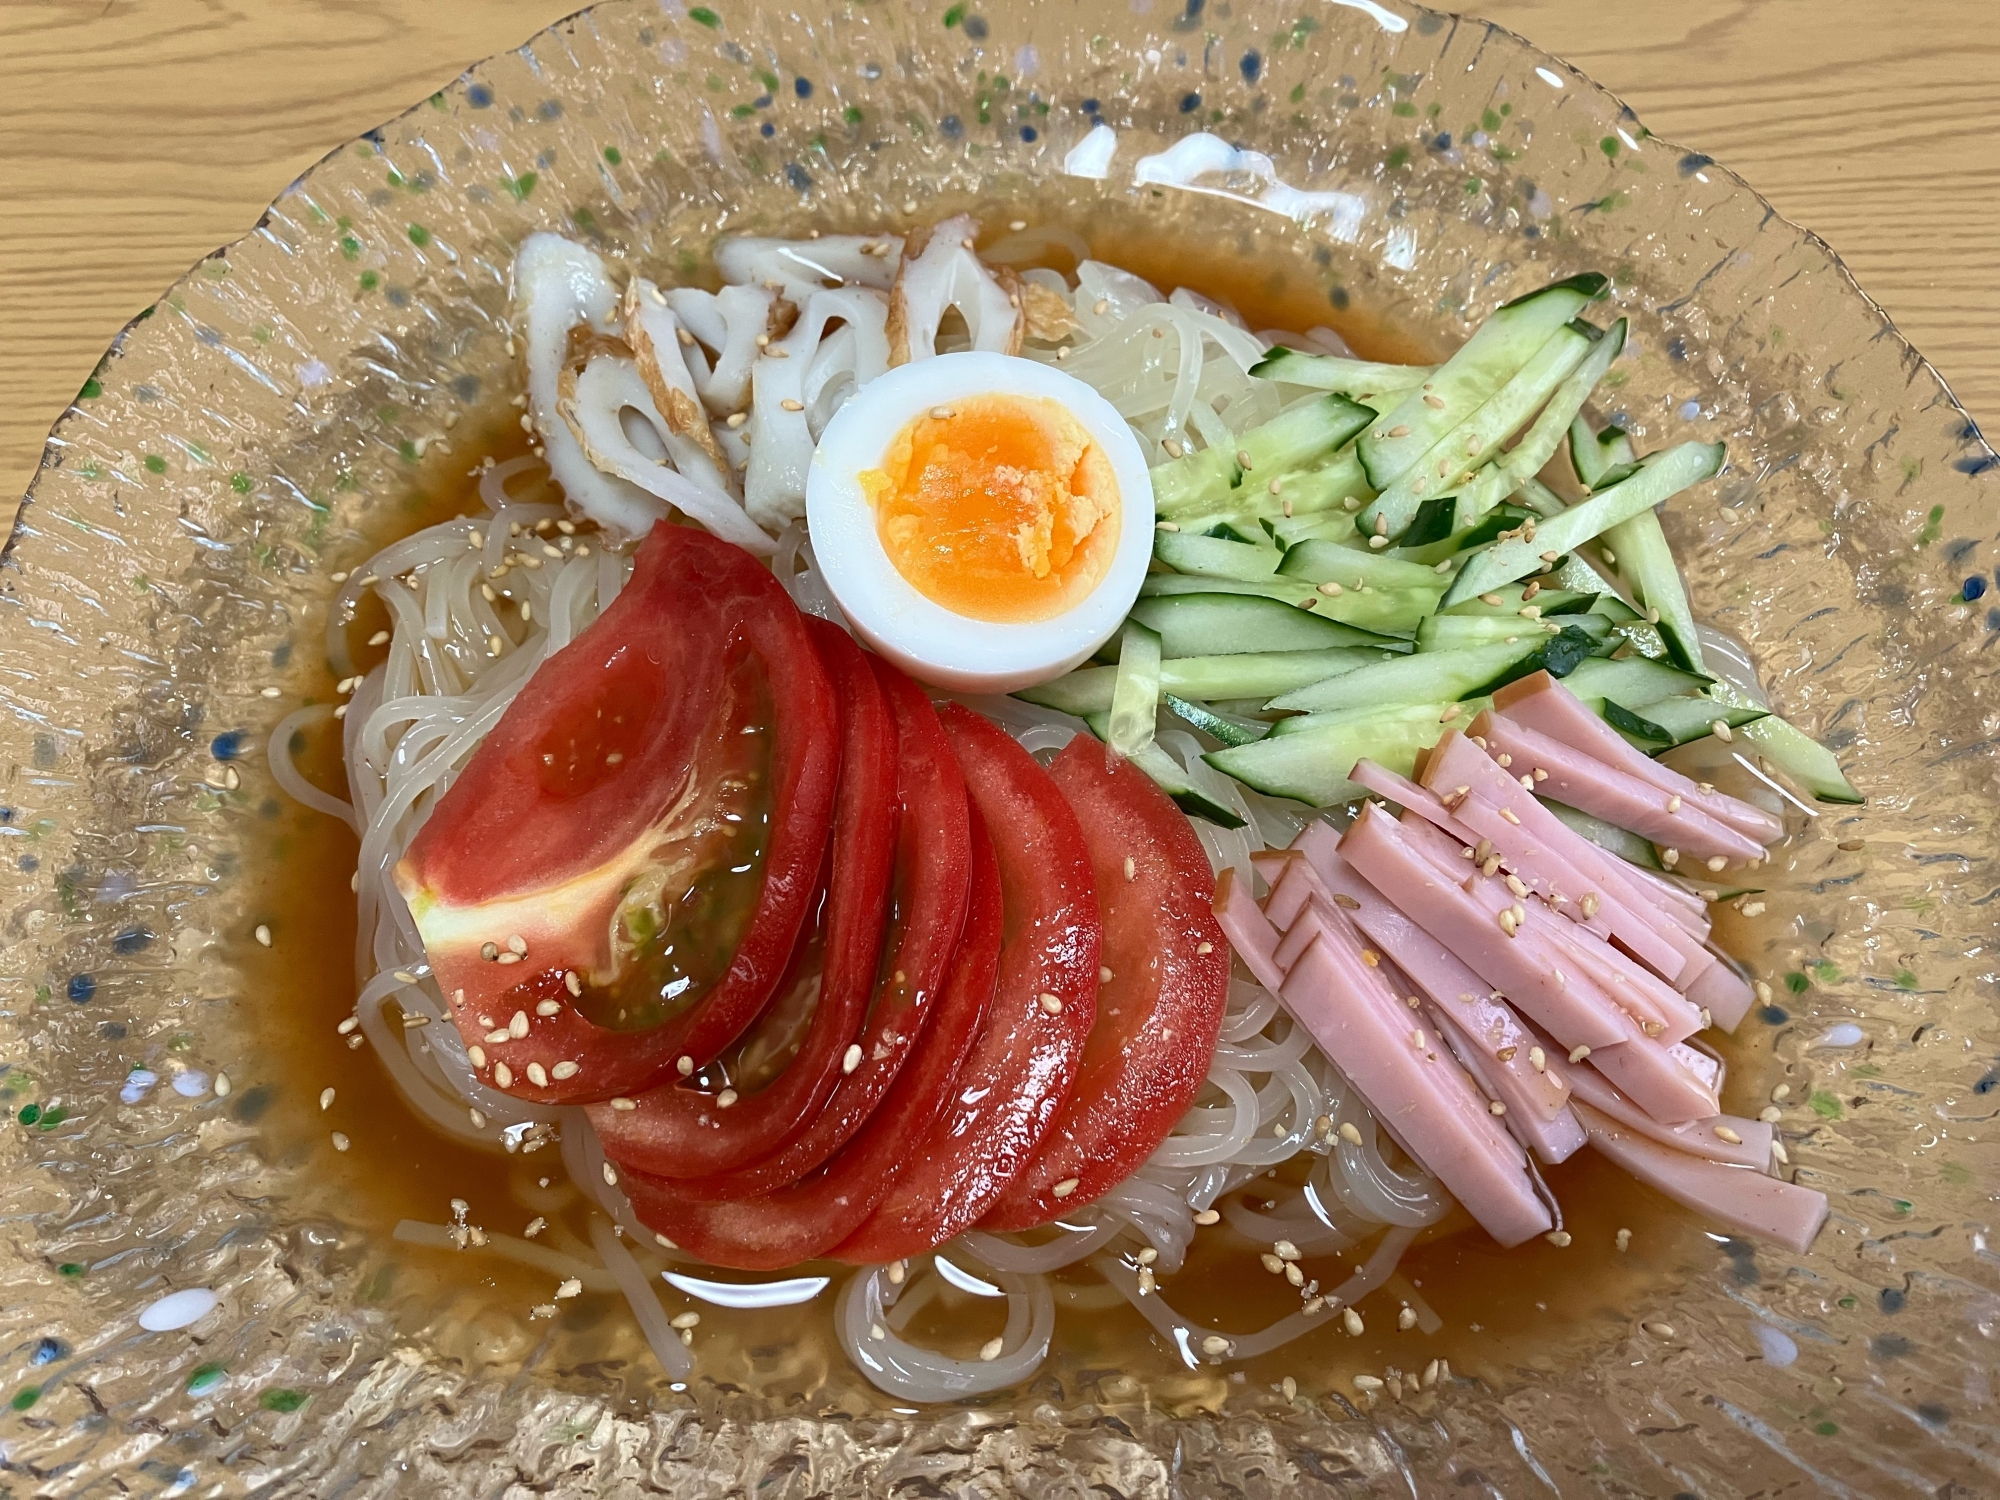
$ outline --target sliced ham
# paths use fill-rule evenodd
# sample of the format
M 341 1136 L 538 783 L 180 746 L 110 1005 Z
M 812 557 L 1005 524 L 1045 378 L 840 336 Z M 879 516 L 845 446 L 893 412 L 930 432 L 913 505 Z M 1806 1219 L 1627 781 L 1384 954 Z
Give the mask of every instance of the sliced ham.
M 1676 805 L 1672 794 L 1514 720 L 1487 711 L 1471 724 L 1469 734 L 1484 741 L 1497 762 L 1504 756 L 1516 774 L 1546 773 L 1536 784 L 1544 794 L 1702 862 L 1718 857 L 1727 864 L 1740 864 L 1763 857 L 1763 845 L 1684 800 Z
M 1772 1127 L 1764 1121 L 1721 1115 L 1670 1126 L 1655 1121 L 1593 1070 L 1578 1067 L 1572 1080 L 1574 1097 L 1620 1125 L 1678 1151 L 1729 1165 L 1769 1172 L 1771 1163 Z
M 1494 694 L 1495 713 L 1527 726 L 1648 783 L 1667 795 L 1678 795 L 1761 846 L 1777 842 L 1784 828 L 1779 819 L 1749 803 L 1722 792 L 1704 791 L 1701 785 L 1634 747 L 1596 713 L 1546 672 L 1538 672 L 1508 685 Z
M 1299 918 L 1316 929 L 1279 992 L 1287 1007 L 1354 1084 L 1384 1128 L 1431 1171 L 1501 1245 L 1510 1247 L 1551 1229 L 1554 1223 L 1527 1170 L 1525 1152 L 1487 1108 L 1487 1103 L 1440 1038 L 1422 1026 L 1362 958 L 1360 941 L 1337 908 L 1312 907 Z
M 1710 948 L 1711 955 L 1715 960 L 1687 990 L 1687 1000 L 1708 1012 L 1712 1023 L 1725 1031 L 1734 1032 L 1755 1002 L 1754 986 L 1738 969 L 1734 961 Z
M 1657 1143 L 1578 1101 L 1572 1105 L 1593 1146 L 1630 1174 L 1704 1216 L 1733 1229 L 1770 1238 L 1801 1254 L 1808 1250 L 1830 1211 L 1825 1195 L 1744 1167 L 1725 1166 Z
M 1642 1031 L 1668 1045 L 1682 1041 L 1704 1028 L 1699 1008 L 1659 978 L 1609 944 L 1588 933 L 1557 923 L 1547 924 L 1547 935 L 1552 944 L 1639 1023 Z
M 1281 990 L 1285 976 L 1274 960 L 1280 935 L 1233 869 L 1224 869 L 1217 882 L 1213 906 L 1214 913 L 1232 947 L 1258 982 L 1274 992 Z
M 1514 1074 L 1495 1059 L 1489 1041 L 1469 1031 L 1451 1011 L 1434 1002 L 1423 1008 L 1467 1071 L 1487 1095 L 1502 1102 L 1507 1110 L 1502 1122 L 1521 1144 L 1546 1163 L 1555 1164 L 1567 1159 L 1585 1144 L 1585 1133 L 1572 1111 L 1564 1107 L 1545 1119 L 1518 1097 Z

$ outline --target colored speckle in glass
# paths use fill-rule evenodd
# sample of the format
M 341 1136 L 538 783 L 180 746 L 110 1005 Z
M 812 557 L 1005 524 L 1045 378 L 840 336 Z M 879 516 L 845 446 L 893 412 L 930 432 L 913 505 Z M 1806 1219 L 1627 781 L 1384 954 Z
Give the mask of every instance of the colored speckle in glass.
M 361 252 L 361 243 L 355 236 L 348 234 L 342 237 L 339 242 L 339 248 L 344 258 L 350 261 L 357 259 Z
M 1975 575 L 1965 578 L 1962 587 L 1962 597 L 1965 602 L 1971 602 L 1979 599 L 1985 594 L 1987 587 L 1986 578 Z
M 1200 107 L 1202 101 L 1199 92 L 1190 92 L 1181 99 L 1179 107 L 1181 113 L 1192 113 Z
M 810 98 L 813 92 L 813 86 L 810 80 L 801 76 L 794 79 L 794 93 L 801 99 Z
M 30 1103 L 22 1107 L 17 1116 L 19 1122 L 26 1126 L 32 1126 L 40 1120 L 42 1113 L 41 1105 L 34 1103 Z
M 360 288 L 363 292 L 376 290 L 380 283 L 380 279 L 377 273 L 371 270 L 362 273 L 359 279 Z
M 102 395 L 103 386 L 97 377 L 93 376 L 85 381 L 80 389 L 78 399 L 83 400 L 95 399 Z
M 859 125 L 863 119 L 863 112 L 859 107 L 850 105 L 843 112 L 843 120 L 850 125 Z
M 624 159 L 621 151 L 616 145 L 604 147 L 602 154 L 606 163 L 614 167 L 621 165 Z
M 1261 75 L 1262 67 L 1261 54 L 1254 50 L 1245 52 L 1239 61 L 1239 70 L 1246 82 L 1255 83 Z
M 264 1410 L 286 1413 L 297 1411 L 308 1399 L 307 1393 L 283 1388 L 266 1389 L 260 1394 L 259 1403 Z
M 721 23 L 719 15 L 712 9 L 705 7 L 693 7 L 688 12 L 689 18 L 702 26 L 712 29 L 718 28 Z
M 485 109 L 493 103 L 493 94 L 489 87 L 481 83 L 475 83 L 468 88 L 466 98 L 474 108 Z
M 240 471 L 232 473 L 230 480 L 230 486 L 233 491 L 239 494 L 249 494 L 253 488 L 253 481 L 247 473 Z
M 167 463 L 163 456 L 156 454 L 149 454 L 144 457 L 144 467 L 150 472 L 157 475 L 166 473 Z
M 769 138 L 775 136 L 775 126 L 768 121 L 761 123 L 759 130 L 760 135 Z
M 408 237 L 413 244 L 419 247 L 427 245 L 430 241 L 430 232 L 421 224 L 411 223 L 407 228 Z
M 64 1357 L 70 1352 L 69 1347 L 60 1339 L 44 1335 L 37 1343 L 30 1357 L 31 1365 L 39 1367 Z
M 186 1384 L 186 1390 L 188 1394 L 197 1396 L 205 1394 L 219 1386 L 225 1378 L 225 1369 L 221 1364 L 208 1363 L 199 1366 L 192 1372 Z
M 538 181 L 538 173 L 528 172 L 505 181 L 505 186 L 510 195 L 517 201 L 525 201 L 533 192 Z
M 14 1395 L 10 1403 L 12 1409 L 16 1411 L 24 1411 L 34 1406 L 41 1396 L 41 1388 L 37 1386 L 29 1386 L 23 1388 Z
M 1024 142 L 1033 143 L 1038 137 L 1038 131 L 1032 126 L 1024 126 L 1019 130 L 1020 137 Z
M 1840 1118 L 1845 1111 L 1840 1099 L 1826 1089 L 1815 1089 L 1809 1097 L 1808 1104 L 1814 1113 L 1824 1119 L 1832 1120 Z
M 210 752 L 214 759 L 225 761 L 237 758 L 241 753 L 244 737 L 242 731 L 227 731 L 218 735 L 211 741 Z
M 966 4 L 956 4 L 946 10 L 943 17 L 943 25 L 948 29 L 958 26 L 964 18 L 967 10 Z
M 95 995 L 97 987 L 94 977 L 86 973 L 72 975 L 67 984 L 67 995 L 72 1002 L 78 1004 L 88 1003 Z
M 1599 148 L 1607 158 L 1614 158 L 1618 155 L 1620 148 L 1620 143 L 1615 135 L 1607 135 L 1600 140 Z

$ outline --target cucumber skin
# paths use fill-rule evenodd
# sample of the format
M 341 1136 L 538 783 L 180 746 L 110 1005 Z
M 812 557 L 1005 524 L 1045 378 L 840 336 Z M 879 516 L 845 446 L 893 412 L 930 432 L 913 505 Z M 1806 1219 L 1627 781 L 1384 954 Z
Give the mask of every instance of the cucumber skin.
M 1346 774 L 1359 759 L 1372 758 L 1402 775 L 1411 772 L 1417 752 L 1436 744 L 1446 726 L 1437 720 L 1446 705 L 1419 705 L 1410 710 L 1363 716 L 1309 732 L 1270 737 L 1252 744 L 1209 753 L 1203 758 L 1212 766 L 1258 791 L 1322 807 L 1348 801 L 1365 794 Z
M 1246 821 L 1230 808 L 1214 801 L 1192 784 L 1182 767 L 1156 743 L 1149 741 L 1140 752 L 1127 758 L 1131 764 L 1155 782 L 1182 811 L 1228 829 L 1242 828 Z M 1090 715 L 1084 720 L 1098 740 L 1105 740 L 1108 727 L 1108 715 Z

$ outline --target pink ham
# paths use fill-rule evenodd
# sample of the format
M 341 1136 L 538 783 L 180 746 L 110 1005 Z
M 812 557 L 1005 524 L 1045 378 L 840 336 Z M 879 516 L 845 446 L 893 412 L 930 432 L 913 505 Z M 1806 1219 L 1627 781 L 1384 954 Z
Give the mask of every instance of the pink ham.
M 1280 990 L 1285 976 L 1274 960 L 1280 936 L 1245 886 L 1235 878 L 1234 870 L 1225 868 L 1218 880 L 1213 901 L 1214 913 L 1232 947 L 1258 981 L 1273 992 Z
M 1439 1038 L 1414 1025 L 1412 1014 L 1361 959 L 1361 945 L 1337 908 L 1308 908 L 1299 921 L 1314 928 L 1314 938 L 1299 956 L 1279 993 L 1290 1011 L 1356 1086 L 1379 1121 L 1411 1155 L 1426 1166 L 1501 1245 L 1510 1247 L 1549 1230 L 1554 1223 L 1528 1175 L 1523 1150 L 1489 1112 L 1484 1099 Z
M 1670 793 L 1516 721 L 1486 711 L 1474 721 L 1468 733 L 1483 740 L 1496 761 L 1505 756 L 1516 774 L 1547 773 L 1536 781 L 1541 793 L 1704 862 L 1712 858 L 1738 864 L 1763 857 L 1763 845 L 1685 800 L 1676 805 Z
M 1667 1044 L 1683 1041 L 1703 1028 L 1699 1009 L 1669 985 L 1612 946 L 1591 935 L 1560 924 L 1548 924 L 1548 936 L 1557 948 L 1641 1025 L 1641 1030 Z
M 1461 1025 L 1458 1016 L 1434 1001 L 1423 1008 L 1472 1078 L 1490 1098 L 1499 1100 L 1508 1111 L 1502 1119 L 1511 1134 L 1545 1163 L 1556 1164 L 1567 1159 L 1585 1144 L 1585 1133 L 1572 1111 L 1565 1107 L 1544 1118 L 1520 1094 L 1515 1073 L 1493 1055 L 1490 1038 L 1480 1037 Z
M 1623 1126 L 1661 1144 L 1686 1153 L 1726 1164 L 1769 1172 L 1771 1164 L 1772 1127 L 1764 1121 L 1721 1115 L 1671 1126 L 1656 1122 L 1590 1068 L 1577 1068 L 1572 1083 L 1575 1098 Z M 1718 1128 L 1738 1138 L 1734 1142 L 1717 1133 Z
M 1495 711 L 1644 781 L 1668 795 L 1677 795 L 1760 845 L 1771 845 L 1783 835 L 1783 825 L 1777 818 L 1747 802 L 1724 793 L 1704 790 L 1699 784 L 1634 747 L 1596 713 L 1544 671 L 1505 686 L 1494 695 Z
M 1572 1105 L 1593 1146 L 1633 1176 L 1706 1217 L 1736 1230 L 1769 1238 L 1800 1254 L 1808 1250 L 1828 1215 L 1829 1206 L 1825 1195 L 1747 1168 L 1724 1166 L 1654 1142 L 1577 1100 Z
M 1677 922 L 1699 941 L 1706 941 L 1711 925 L 1707 902 L 1679 881 L 1656 871 L 1633 865 L 1626 869 L 1627 879 L 1659 908 L 1672 914 Z
M 1755 1002 L 1753 986 L 1738 972 L 1733 962 L 1717 955 L 1715 961 L 1687 991 L 1688 1001 L 1707 1011 L 1713 1024 L 1728 1032 L 1734 1032 Z

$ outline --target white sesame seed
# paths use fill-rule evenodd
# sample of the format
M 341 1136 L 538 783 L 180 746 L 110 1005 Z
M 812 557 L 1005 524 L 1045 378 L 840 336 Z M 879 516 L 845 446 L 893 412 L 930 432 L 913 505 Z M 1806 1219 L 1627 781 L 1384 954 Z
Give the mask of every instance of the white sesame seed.
M 1138 1290 L 1141 1295 L 1149 1295 L 1156 1289 L 1156 1275 L 1149 1265 L 1142 1265 L 1138 1270 L 1137 1274 Z
M 530 1062 L 525 1069 L 529 1082 L 537 1087 L 546 1087 L 548 1082 L 547 1072 L 539 1062 Z
M 1044 992 L 1039 997 L 1039 1004 L 1044 1011 L 1051 1015 L 1060 1014 L 1063 1008 L 1063 1002 L 1058 996 Z
M 1571 1050 L 1567 1059 L 1574 1064 L 1582 1061 L 1590 1055 L 1591 1049 L 1586 1045 L 1579 1045 Z
M 1287 1239 L 1279 1239 L 1273 1243 L 1273 1251 L 1282 1261 L 1295 1261 L 1300 1259 L 1300 1253 L 1295 1244 Z
M 511 1032 L 505 1028 L 497 1028 L 486 1033 L 483 1039 L 489 1043 L 503 1043 L 513 1039 Z
M 1068 1198 L 1080 1187 L 1080 1179 L 1072 1177 L 1055 1184 L 1052 1190 L 1053 1196 L 1059 1199 Z
M 1655 1320 L 1649 1320 L 1642 1323 L 1641 1328 L 1650 1335 L 1663 1340 L 1672 1340 L 1675 1336 L 1675 1331 L 1671 1324 Z
M 1210 942 L 1204 941 L 1197 944 L 1196 953 L 1204 956 L 1210 954 L 1214 951 L 1214 945 Z
M 1719 1124 L 1712 1127 L 1712 1133 L 1719 1139 L 1730 1144 L 1742 1144 L 1742 1138 L 1739 1133 L 1729 1126 Z
M 335 1150 L 341 1152 L 346 1152 L 351 1144 L 350 1139 L 345 1133 L 338 1131 L 333 1131 L 330 1138 Z
M 521 955 L 509 951 L 498 953 L 494 960 L 500 964 L 515 964 L 521 962 Z
M 1360 1336 L 1365 1330 L 1365 1325 L 1360 1315 L 1352 1307 L 1342 1308 L 1342 1324 L 1350 1336 Z
M 682 1055 L 676 1062 L 677 1072 L 683 1077 L 690 1076 L 694 1070 L 694 1063 L 692 1057 L 688 1055 Z
M 781 409 L 788 412 L 802 412 L 804 408 L 803 403 L 793 398 L 786 398 L 780 401 Z
M 559 1300 L 571 1299 L 580 1295 L 583 1290 L 583 1285 L 580 1279 L 572 1277 L 563 1281 L 555 1291 L 554 1297 Z
M 732 1088 L 724 1088 L 716 1097 L 716 1106 L 720 1109 L 726 1109 L 732 1107 L 738 1100 L 738 1092 Z
M 494 1076 L 496 1084 L 503 1089 L 511 1085 L 513 1078 L 512 1070 L 506 1062 L 497 1062 L 494 1068 Z
M 1212 1207 L 1199 1212 L 1194 1215 L 1194 1223 L 1199 1226 L 1208 1227 L 1220 1221 L 1220 1213 Z
M 606 1185 L 613 1186 L 617 1185 L 618 1175 L 615 1168 L 611 1162 L 605 1161 L 601 1167 L 601 1176 Z
M 1357 1127 L 1351 1122 L 1342 1122 L 1337 1129 L 1341 1139 L 1355 1146 L 1362 1146 L 1363 1138 Z
M 1760 1121 L 1773 1124 L 1778 1123 L 1782 1118 L 1782 1113 L 1775 1105 L 1764 1107 L 1759 1114 Z
M 1567 1231 L 1558 1229 L 1550 1232 L 1544 1236 L 1547 1241 L 1558 1248 L 1568 1248 L 1572 1242 L 1572 1237 Z
M 1705 862 L 1706 867 L 1712 872 L 1720 872 L 1727 866 L 1727 858 L 1722 855 L 1716 855 L 1708 858 Z
M 556 1015 L 561 1009 L 560 1003 L 551 999 L 545 999 L 538 1002 L 535 1009 L 538 1016 L 547 1017 Z
M 842 1064 L 842 1070 L 844 1074 L 852 1074 L 859 1066 L 863 1058 L 862 1048 L 858 1044 L 850 1044 L 843 1055 Z
M 1583 915 L 1587 920 L 1595 917 L 1601 904 L 1600 898 L 1596 892 L 1587 892 L 1580 900 L 1579 907 Z
M 476 1044 L 468 1047 L 468 1058 L 476 1069 L 484 1068 L 487 1060 L 483 1048 Z
M 982 1362 L 990 1362 L 998 1358 L 1005 1348 L 1004 1338 L 996 1336 L 982 1345 L 979 1351 L 979 1357 Z
M 1107 967 L 1101 966 L 1099 970 L 1099 980 L 1100 984 L 1108 984 L 1112 982 L 1115 976 L 1112 970 Z
M 1532 1066 L 1537 1072 L 1544 1072 L 1546 1068 L 1546 1056 L 1543 1048 L 1539 1046 L 1531 1046 L 1529 1053 L 1529 1059 Z
M 253 935 L 256 941 L 262 946 L 268 948 L 272 946 L 273 940 L 271 930 L 268 925 L 260 924 L 255 929 Z
M 1489 1113 L 1494 1116 L 1504 1116 L 1507 1112 L 1507 1106 L 1503 1101 L 1493 1100 L 1489 1102 Z
M 1212 1358 L 1221 1358 L 1229 1352 L 1230 1344 L 1226 1338 L 1218 1335 L 1208 1335 L 1203 1338 L 1201 1345 L 1203 1353 Z
M 699 1325 L 701 1321 L 701 1316 L 699 1312 L 689 1310 L 676 1315 L 670 1319 L 670 1326 L 676 1331 L 691 1329 Z
M 1660 850 L 1660 860 L 1663 867 L 1670 869 L 1677 865 L 1680 855 L 1678 849 L 1670 847 Z
M 1418 1321 L 1418 1314 L 1408 1306 L 1404 1306 L 1398 1313 L 1397 1324 L 1400 1331 L 1407 1331 L 1415 1327 Z
M 1723 720 L 1719 719 L 1712 722 L 1710 726 L 1712 734 L 1726 743 L 1733 741 L 1733 733 L 1729 725 Z
M 1139 1251 L 1135 1257 L 1140 1265 L 1149 1265 L 1158 1259 L 1158 1249 L 1148 1246 Z
M 1125 879 L 1129 882 L 1136 878 L 1136 860 L 1128 855 L 1123 862 L 1123 870 Z

